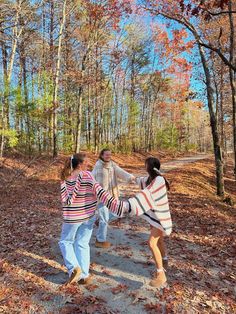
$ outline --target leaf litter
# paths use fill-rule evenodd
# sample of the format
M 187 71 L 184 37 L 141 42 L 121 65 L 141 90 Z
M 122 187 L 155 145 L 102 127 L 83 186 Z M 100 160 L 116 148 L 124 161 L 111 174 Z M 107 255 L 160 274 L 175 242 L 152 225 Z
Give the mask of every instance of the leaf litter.
M 54 163 L 47 160 L 41 160 L 27 168 L 25 160 L 17 161 L 8 158 L 1 169 L 1 176 L 5 178 L 1 196 L 1 216 L 0 226 L 2 231 L 0 235 L 1 248 L 0 255 L 0 313 L 110 313 L 226 313 L 235 313 L 235 240 L 235 207 L 222 202 L 214 193 L 214 164 L 212 158 L 189 164 L 166 173 L 167 178 L 171 180 L 170 202 L 174 224 L 174 233 L 166 240 L 170 261 L 170 266 L 167 273 L 169 288 L 159 292 L 149 286 L 150 272 L 155 269 L 147 244 L 149 227 L 141 220 L 125 218 L 111 223 L 109 233 L 114 242 L 114 246 L 104 253 L 94 248 L 94 237 L 91 242 L 92 262 L 91 268 L 94 273 L 94 283 L 85 288 L 74 285 L 65 287 L 54 278 L 58 276 L 65 281 L 67 277 L 57 245 L 61 226 L 61 211 L 60 207 L 58 171 L 62 164 L 61 160 Z M 233 183 L 232 164 L 228 164 L 226 171 L 226 188 L 235 199 L 236 187 Z M 40 175 L 34 176 L 38 167 L 46 167 L 50 165 L 48 171 L 42 171 Z M 136 175 L 144 173 L 144 169 L 137 163 Z M 120 164 L 124 163 L 129 169 L 129 161 L 121 159 Z M 135 186 L 129 190 L 129 195 L 138 190 Z M 122 187 L 124 196 L 128 188 L 124 183 Z M 4 191 L 8 181 L 13 183 Z M 17 180 L 12 180 L 17 174 Z

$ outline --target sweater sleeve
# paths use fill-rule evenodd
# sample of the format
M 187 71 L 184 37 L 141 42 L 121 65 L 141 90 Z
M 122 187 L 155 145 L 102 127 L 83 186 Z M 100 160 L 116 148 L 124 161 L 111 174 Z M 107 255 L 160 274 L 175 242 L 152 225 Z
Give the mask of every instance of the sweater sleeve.
M 104 204 L 112 213 L 119 217 L 123 217 L 125 214 L 129 209 L 129 203 L 126 201 L 121 201 L 116 199 L 112 196 L 99 185 L 99 184 L 94 178 L 91 173 L 87 173 L 88 179 L 92 185 L 93 192 L 97 199 L 98 200 Z
M 97 175 L 96 166 L 96 164 L 91 173 L 94 178 L 96 179 Z
M 140 186 L 138 187 L 142 190 L 146 188 L 146 185 L 147 177 L 136 177 L 135 182 L 136 180 L 136 183 Z
M 73 190 L 72 193 L 68 193 L 67 187 L 66 185 L 66 181 L 63 181 L 61 184 L 61 200 L 63 204 L 69 205 L 73 204 L 73 202 L 79 190 L 82 178 L 81 174 L 79 174 L 77 179 Z
M 63 181 L 61 183 L 61 202 L 64 203 L 62 204 L 67 203 L 68 197 L 69 197 L 66 185 L 66 183 L 67 182 Z
M 118 178 L 127 182 L 129 182 L 135 177 L 131 174 L 130 174 L 124 170 L 115 163 L 114 162 L 114 166 L 115 172 Z
M 95 181 L 93 187 L 94 193 L 99 201 L 103 203 L 113 214 L 119 217 L 123 217 L 126 212 L 128 212 L 129 208 L 129 203 L 126 201 L 121 201 L 116 199 L 112 196 L 106 191 L 96 182 Z

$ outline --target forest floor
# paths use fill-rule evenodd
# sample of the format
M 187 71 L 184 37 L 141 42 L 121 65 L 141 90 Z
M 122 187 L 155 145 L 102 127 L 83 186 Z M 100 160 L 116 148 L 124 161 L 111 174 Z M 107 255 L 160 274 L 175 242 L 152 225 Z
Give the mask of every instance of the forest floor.
M 172 235 L 166 240 L 169 256 L 169 267 L 167 273 L 169 286 L 161 291 L 151 288 L 148 284 L 155 267 L 147 245 L 149 226 L 144 220 L 135 218 L 130 219 L 126 218 L 112 221 L 108 233 L 113 246 L 108 251 L 94 248 L 96 227 L 91 242 L 91 271 L 95 282 L 87 287 L 79 287 L 78 285 L 64 286 L 67 277 L 58 246 L 61 224 L 61 216 L 58 172 L 63 163 L 63 157 L 54 162 L 47 158 L 28 161 L 21 158 L 7 158 L 3 160 L 0 170 L 1 208 L 0 229 L 0 313 L 42 314 L 113 313 L 156 313 L 235 313 L 236 280 L 235 271 L 235 233 L 236 229 L 235 206 L 228 205 L 215 196 L 214 175 L 214 163 L 211 156 L 197 156 L 181 157 L 171 162 L 165 155 L 159 155 L 163 163 L 163 169 L 171 183 L 171 189 L 169 197 L 174 227 Z M 143 160 L 146 154 L 136 154 L 132 156 L 115 156 L 115 160 L 129 171 L 137 175 L 144 174 Z M 226 190 L 235 200 L 236 196 L 236 185 L 233 179 L 233 170 L 232 163 L 229 159 L 226 169 L 225 178 Z M 138 190 L 136 186 L 121 184 L 122 196 L 131 196 Z M 92 155 L 90 160 L 94 163 L 96 157 Z

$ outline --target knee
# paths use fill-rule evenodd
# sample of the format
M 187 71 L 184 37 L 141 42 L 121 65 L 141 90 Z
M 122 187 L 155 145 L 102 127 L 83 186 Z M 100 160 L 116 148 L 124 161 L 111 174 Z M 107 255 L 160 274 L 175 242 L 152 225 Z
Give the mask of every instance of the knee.
M 104 216 L 102 217 L 100 217 L 99 223 L 107 225 L 109 221 L 109 215 L 108 217 Z
M 148 241 L 148 245 L 151 250 L 154 250 L 156 248 L 157 244 L 157 240 L 154 238 L 150 238 Z
M 104 221 L 106 224 L 109 220 L 109 212 L 108 207 L 107 209 L 104 205 L 102 208 L 100 208 L 99 212 L 100 220 Z
M 104 223 L 107 224 L 109 223 L 109 216 L 105 218 Z
M 58 243 L 60 248 L 63 247 L 70 245 L 73 245 L 74 243 L 74 241 L 72 240 L 61 239 Z
M 79 249 L 84 250 L 89 250 L 90 249 L 90 245 L 89 242 L 86 242 L 82 241 L 84 242 L 78 241 L 76 244 Z
M 66 245 L 66 243 L 62 240 L 61 239 L 58 243 L 60 249 L 63 250 Z

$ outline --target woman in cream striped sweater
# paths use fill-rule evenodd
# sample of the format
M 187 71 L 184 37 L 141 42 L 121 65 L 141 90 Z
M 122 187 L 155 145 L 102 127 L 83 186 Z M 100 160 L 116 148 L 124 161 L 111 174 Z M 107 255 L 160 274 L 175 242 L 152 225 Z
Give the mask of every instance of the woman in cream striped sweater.
M 169 182 L 160 174 L 160 161 L 156 158 L 150 157 L 145 160 L 146 169 L 149 176 L 145 177 L 136 178 L 137 183 L 141 186 L 142 191 L 128 200 L 131 210 L 131 214 L 144 218 L 151 226 L 151 231 L 148 243 L 156 265 L 157 272 L 155 277 L 150 283 L 150 285 L 159 288 L 165 285 L 167 280 L 163 266 L 163 258 L 166 256 L 164 247 L 163 236 L 170 235 L 172 228 L 172 222 L 169 207 L 167 192 L 169 188 Z

